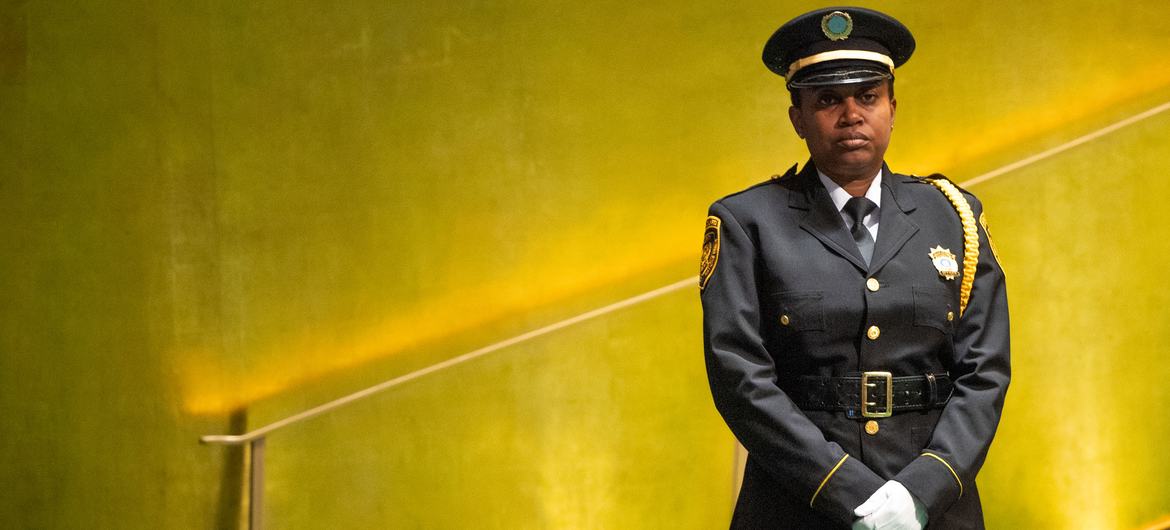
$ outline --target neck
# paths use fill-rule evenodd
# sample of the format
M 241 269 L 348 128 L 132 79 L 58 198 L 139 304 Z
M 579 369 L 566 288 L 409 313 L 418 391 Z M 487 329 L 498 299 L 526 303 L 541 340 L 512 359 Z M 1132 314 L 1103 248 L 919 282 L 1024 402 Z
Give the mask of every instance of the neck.
M 847 192 L 852 196 L 856 197 L 865 195 L 876 176 L 876 174 L 867 178 L 843 182 L 831 176 L 830 177 Z
M 880 167 L 871 172 L 863 174 L 867 176 L 844 176 L 828 172 L 823 173 L 853 197 L 865 195 L 875 178 L 880 172 Z

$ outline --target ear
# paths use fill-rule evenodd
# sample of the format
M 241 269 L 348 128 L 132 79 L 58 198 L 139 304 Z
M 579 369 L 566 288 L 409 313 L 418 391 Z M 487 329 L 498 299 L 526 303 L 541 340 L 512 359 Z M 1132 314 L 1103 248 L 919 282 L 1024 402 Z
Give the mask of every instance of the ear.
M 893 127 L 895 115 L 896 115 L 896 109 L 897 103 L 895 98 L 890 98 L 890 108 L 891 114 L 890 118 L 891 128 Z
M 795 106 L 790 106 L 788 110 L 789 118 L 794 130 L 799 138 L 804 138 L 803 126 L 801 122 L 802 114 L 800 109 Z

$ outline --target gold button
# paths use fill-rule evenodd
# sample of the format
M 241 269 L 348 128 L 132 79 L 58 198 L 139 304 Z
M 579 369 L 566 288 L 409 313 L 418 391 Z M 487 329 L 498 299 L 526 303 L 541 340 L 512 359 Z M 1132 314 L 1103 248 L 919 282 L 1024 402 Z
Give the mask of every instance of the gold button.
M 948 311 L 947 314 L 947 321 L 953 321 L 954 319 L 954 315 L 953 311 Z
M 781 315 L 780 320 L 781 325 L 786 326 L 788 326 L 790 322 L 790 319 L 788 315 L 784 314 L 785 315 Z
M 880 329 L 876 326 L 870 326 L 867 331 L 867 337 L 871 340 L 875 340 L 879 338 L 880 334 Z
M 874 292 L 878 291 L 880 289 L 880 285 L 879 281 L 874 278 L 869 278 L 866 283 L 866 285 L 869 291 Z
M 879 430 L 879 426 L 877 422 L 872 420 L 866 422 L 865 427 L 865 432 L 870 435 L 876 435 Z

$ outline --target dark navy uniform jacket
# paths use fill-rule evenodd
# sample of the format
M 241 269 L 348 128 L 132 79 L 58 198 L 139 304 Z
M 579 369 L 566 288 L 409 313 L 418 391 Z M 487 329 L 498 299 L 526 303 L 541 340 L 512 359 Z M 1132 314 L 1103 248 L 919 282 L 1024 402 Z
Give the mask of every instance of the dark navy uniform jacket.
M 930 257 L 930 249 L 940 246 L 963 258 L 963 231 L 956 209 L 939 189 L 919 178 L 896 174 L 883 167 L 878 235 L 868 268 L 810 161 L 804 168 L 716 201 L 708 212 L 719 220 L 714 269 L 701 278 L 706 364 L 716 407 L 749 454 L 732 528 L 845 528 L 855 520 L 853 510 L 889 479 L 897 480 L 928 507 L 928 528 L 983 528 L 983 520 L 975 479 L 995 433 L 1009 381 L 1009 327 L 1004 275 L 991 248 L 985 226 L 979 225 L 980 253 L 968 307 L 959 315 L 960 278 L 944 279 Z M 868 435 L 864 426 L 868 418 L 848 418 L 844 412 L 800 410 L 784 391 L 782 382 L 799 375 L 843 376 L 865 371 L 889 371 L 895 376 L 949 373 L 956 387 L 944 408 L 899 413 L 877 420 L 878 432 Z M 979 200 L 964 192 L 976 218 L 982 220 Z

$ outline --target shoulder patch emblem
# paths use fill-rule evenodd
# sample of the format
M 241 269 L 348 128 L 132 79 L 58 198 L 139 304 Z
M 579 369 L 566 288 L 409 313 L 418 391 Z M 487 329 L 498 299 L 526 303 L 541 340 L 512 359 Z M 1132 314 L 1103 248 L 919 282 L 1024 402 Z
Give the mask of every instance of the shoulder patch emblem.
M 720 242 L 720 235 L 721 219 L 715 216 L 709 216 L 706 221 L 703 242 L 700 266 L 699 285 L 701 293 L 704 290 L 710 278 L 714 272 L 719 258 Z
M 999 262 L 998 253 L 995 245 L 992 239 L 986 218 L 985 212 L 981 212 L 979 218 L 979 223 L 982 227 L 987 237 L 989 245 L 992 251 L 993 256 L 998 264 Z

